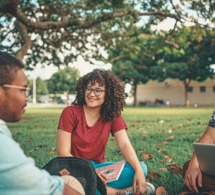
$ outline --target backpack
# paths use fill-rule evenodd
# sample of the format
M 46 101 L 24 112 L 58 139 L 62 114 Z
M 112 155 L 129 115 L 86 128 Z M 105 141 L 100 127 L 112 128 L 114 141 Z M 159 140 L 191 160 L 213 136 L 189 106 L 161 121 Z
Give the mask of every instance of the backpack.
M 85 191 L 85 195 L 95 195 L 96 193 L 96 188 L 100 193 L 102 195 L 106 195 L 106 187 L 96 173 L 94 168 L 90 161 L 88 160 L 75 157 L 56 157 L 48 162 L 43 168 L 47 171 L 52 175 L 60 175 L 58 176 L 67 175 L 71 175 L 77 179 L 82 185 Z

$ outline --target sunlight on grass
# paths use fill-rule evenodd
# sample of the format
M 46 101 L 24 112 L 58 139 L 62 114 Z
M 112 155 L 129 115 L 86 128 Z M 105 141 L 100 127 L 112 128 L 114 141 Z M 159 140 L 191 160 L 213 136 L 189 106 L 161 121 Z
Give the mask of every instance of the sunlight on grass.
M 213 108 L 148 108 L 140 107 L 136 108 L 130 107 L 126 107 L 122 113 L 128 127 L 128 135 L 133 146 L 137 153 L 139 160 L 144 162 L 148 165 L 149 176 L 146 178 L 157 187 L 164 186 L 170 195 L 178 194 L 182 190 L 183 184 L 183 180 L 181 174 L 177 172 L 180 171 L 184 162 L 190 159 L 193 150 L 192 146 L 192 142 L 198 140 L 205 130 L 213 110 Z M 10 123 L 9 125 L 14 137 L 20 144 L 27 155 L 34 158 L 37 166 L 42 167 L 51 159 L 56 157 L 56 138 L 58 121 L 63 108 L 38 109 L 28 108 L 20 123 Z M 123 159 L 115 143 L 114 137 L 110 136 L 106 152 L 106 161 L 117 161 Z M 170 166 L 172 162 L 176 166 Z

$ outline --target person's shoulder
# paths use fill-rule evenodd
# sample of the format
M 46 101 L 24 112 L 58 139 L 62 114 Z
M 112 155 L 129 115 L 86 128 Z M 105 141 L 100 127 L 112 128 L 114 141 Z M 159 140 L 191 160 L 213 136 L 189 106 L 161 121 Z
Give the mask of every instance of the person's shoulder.
M 63 110 L 74 110 L 78 111 L 83 109 L 83 106 L 81 105 L 72 105 L 67 107 Z
M 2 158 L 5 158 L 4 161 L 12 161 L 18 159 L 18 158 L 21 159 L 25 157 L 23 150 L 20 148 L 19 143 L 18 143 L 11 137 L 6 134 L 0 133 L 0 144 L 1 142 L 0 153 Z
M 63 112 L 66 113 L 78 113 L 82 112 L 83 108 L 83 106 L 81 105 L 72 105 L 70 106 L 69 106 L 65 108 L 64 108 Z
M 120 115 L 116 117 L 113 119 L 113 121 L 124 120 L 122 116 L 123 115 Z
M 6 124 L 3 120 L 0 119 L 0 133 L 3 134 L 8 135 L 6 136 L 12 137 L 12 135 Z

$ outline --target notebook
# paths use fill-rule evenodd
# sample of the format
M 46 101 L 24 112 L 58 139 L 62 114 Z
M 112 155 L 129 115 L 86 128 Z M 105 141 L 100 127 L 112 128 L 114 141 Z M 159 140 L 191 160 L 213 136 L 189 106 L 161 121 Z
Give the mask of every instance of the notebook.
M 215 144 L 210 144 L 194 142 L 193 144 L 194 150 L 196 154 L 199 164 L 201 171 L 205 174 L 206 174 L 210 175 L 215 176 Z
M 96 170 L 97 173 L 101 173 L 105 174 L 110 178 L 107 181 L 107 183 L 118 180 L 119 177 L 123 169 L 126 162 L 124 161 L 119 161 L 121 162 L 117 162 L 115 163 L 104 167 L 98 168 Z

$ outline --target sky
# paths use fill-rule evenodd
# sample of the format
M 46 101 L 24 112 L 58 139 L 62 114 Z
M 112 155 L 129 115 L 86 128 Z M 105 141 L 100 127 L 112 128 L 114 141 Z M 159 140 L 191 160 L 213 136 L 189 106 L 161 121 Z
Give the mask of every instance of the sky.
M 44 67 L 40 66 L 36 66 L 36 68 L 32 71 L 25 71 L 26 75 L 31 79 L 35 79 L 38 77 L 39 77 L 43 80 L 45 80 L 49 79 L 52 75 L 53 74 L 58 71 L 58 68 L 50 65 L 51 66 L 46 66 Z M 80 71 L 80 75 L 82 76 L 90 72 L 94 69 L 97 68 L 101 68 L 107 70 L 111 70 L 111 64 L 101 65 L 93 65 L 85 61 L 84 60 L 83 58 L 79 57 L 77 61 L 78 62 L 72 63 L 74 64 L 69 67 L 74 67 L 78 69 Z
M 35 78 L 39 77 L 43 80 L 46 80 L 50 78 L 58 69 L 56 67 L 49 65 L 51 66 L 45 66 L 45 68 L 41 66 L 36 66 L 36 68 L 32 71 L 25 71 L 26 75 L 31 79 L 35 79 Z M 93 65 L 85 61 L 84 60 L 83 58 L 79 57 L 77 61 L 78 62 L 72 63 L 74 64 L 70 67 L 74 67 L 76 68 L 80 71 L 80 75 L 82 76 L 90 72 L 94 69 L 97 68 L 101 68 L 110 70 L 112 66 L 110 65 L 112 64 L 100 65 Z M 160 29 L 158 30 L 162 29 L 169 30 L 173 28 L 175 21 L 176 20 L 172 19 L 169 18 L 165 20 L 158 26 L 153 28 Z
M 53 66 L 45 66 L 45 68 L 44 68 L 41 66 L 36 66 L 36 68 L 32 71 L 25 71 L 29 78 L 33 79 L 39 77 L 43 80 L 45 80 L 49 79 L 52 75 L 53 73 L 57 72 L 57 68 Z M 93 65 L 83 60 L 83 58 L 79 57 L 77 61 L 78 62 L 72 63 L 74 64 L 70 67 L 74 67 L 77 68 L 80 72 L 81 77 L 96 68 L 111 69 L 111 64 L 101 65 Z M 153 26 L 152 29 L 163 30 L 169 31 L 169 30 L 174 28 L 175 20 L 171 18 L 168 18 L 163 21 L 163 22 L 156 26 Z M 176 2 L 179 3 L 179 2 L 180 1 L 176 0 Z M 187 25 L 191 25 L 189 24 L 187 23 Z

